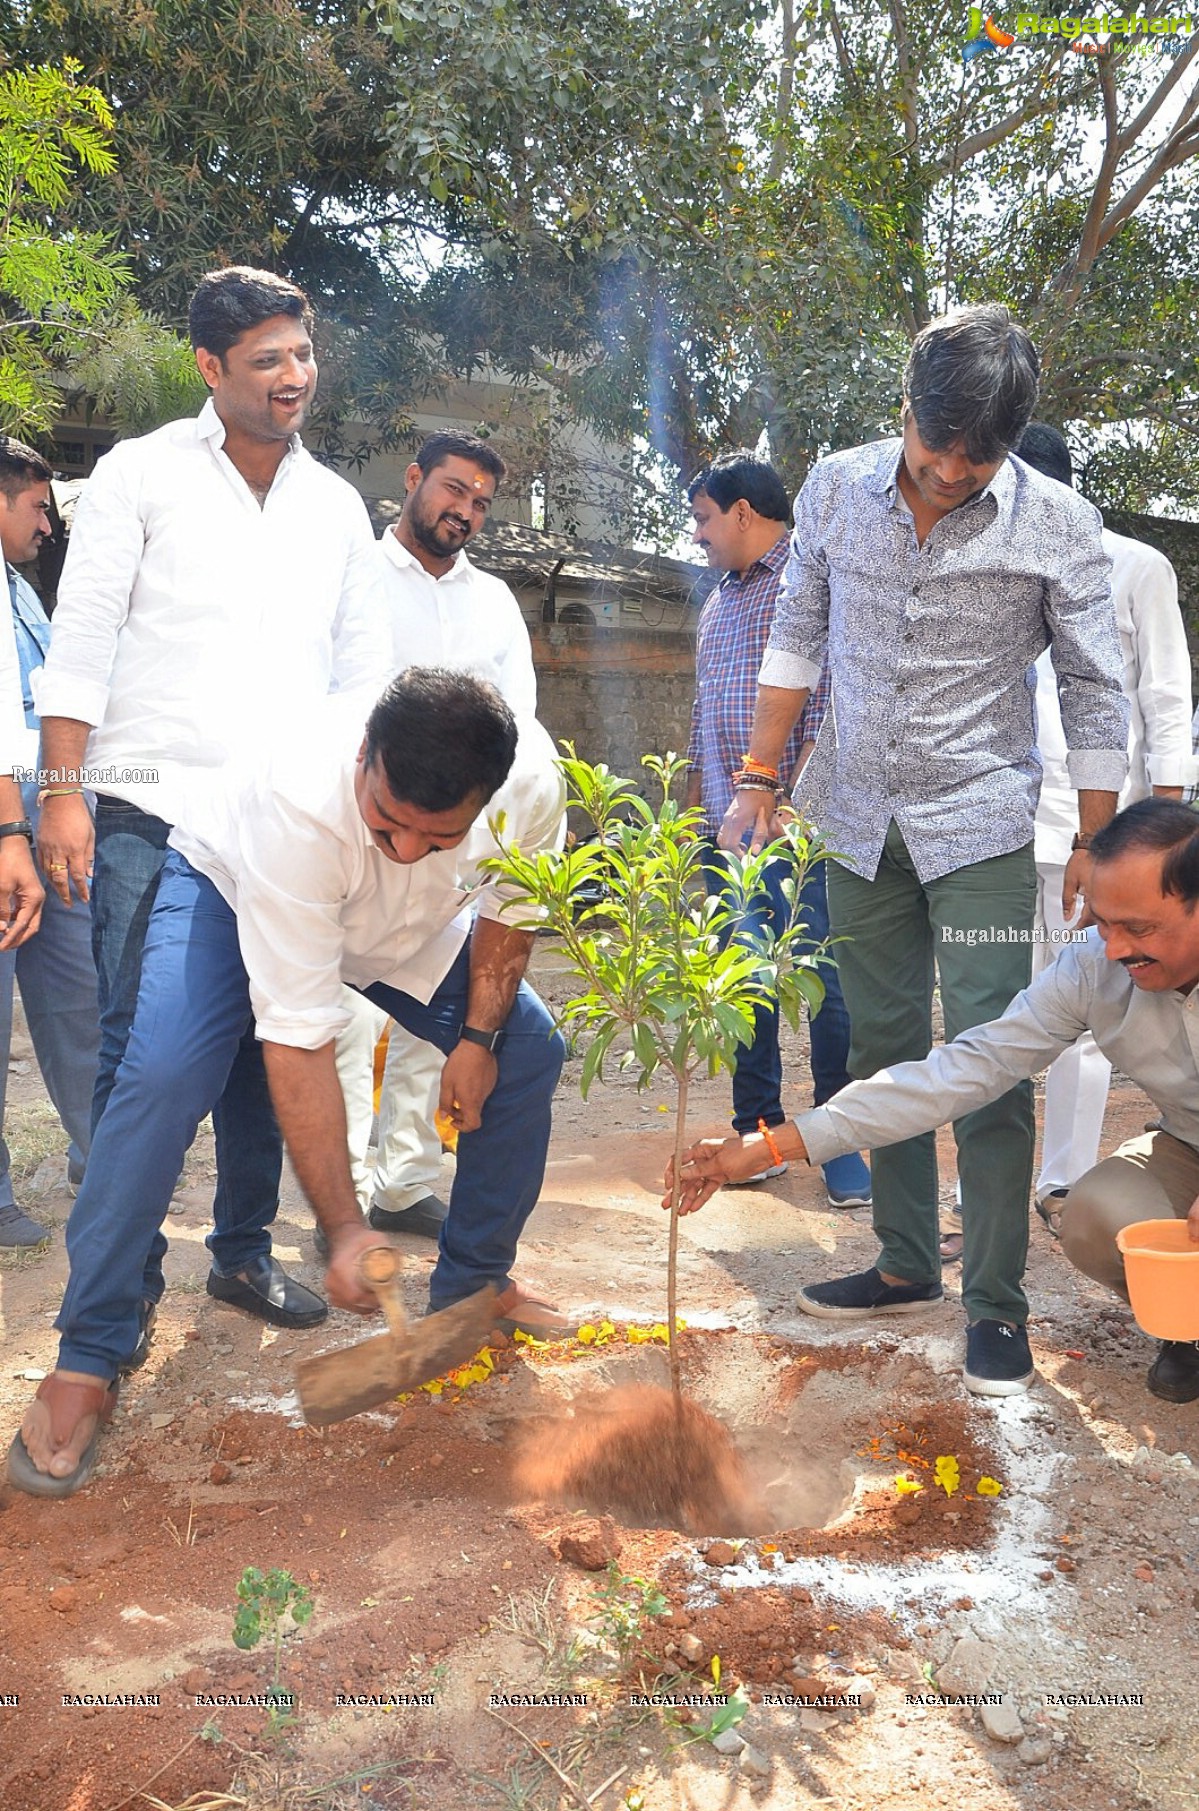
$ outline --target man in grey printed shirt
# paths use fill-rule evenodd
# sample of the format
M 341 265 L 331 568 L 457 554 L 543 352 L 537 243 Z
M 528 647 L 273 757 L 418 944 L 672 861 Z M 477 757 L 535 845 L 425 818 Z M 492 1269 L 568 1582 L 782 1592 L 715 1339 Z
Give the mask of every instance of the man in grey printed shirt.
M 1096 925 L 1080 942 L 1070 943 L 998 1019 L 963 1033 L 922 1061 L 903 1064 L 851 1085 L 821 1107 L 772 1130 L 782 1156 L 822 1164 L 840 1152 L 904 1139 L 979 1108 L 1050 1063 L 1089 1030 L 1101 1050 L 1143 1089 L 1160 1111 L 1160 1121 L 1084 1174 L 1070 1189 L 1063 1207 L 1061 1236 L 1064 1253 L 1082 1272 L 1127 1298 L 1123 1261 L 1115 1242 L 1118 1229 L 1144 1219 L 1182 1218 L 1199 1253 L 1199 852 L 1199 823 L 1191 809 L 1174 801 L 1146 798 L 1130 806 L 1094 837 L 1088 897 Z M 683 1155 L 684 1212 L 696 1209 L 723 1183 L 740 1179 L 763 1162 L 764 1139 L 758 1134 L 701 1142 Z M 1149 1390 L 1174 1403 L 1199 1399 L 1199 1341 L 1164 1341 L 1148 1374 Z
M 1010 457 L 1036 405 L 1039 361 L 1030 339 L 1001 306 L 986 305 L 933 325 L 916 338 L 904 379 L 903 435 L 819 461 L 797 499 L 792 549 L 763 666 L 746 773 L 721 830 L 724 847 L 757 846 L 770 830 L 773 800 L 756 769 L 773 767 L 828 651 L 834 702 L 796 797 L 838 856 L 828 867 L 830 918 L 853 1036 L 849 1072 L 859 1078 L 929 1053 L 935 959 L 948 1037 L 998 1015 L 1029 981 L 1035 886 L 1033 823 L 1040 778 L 1030 665 L 1051 644 L 1081 825 L 1063 887 L 1067 917 L 1087 878 L 1089 838 L 1111 819 L 1126 769 L 1127 707 L 1099 515 L 1088 503 Z M 966 1387 L 998 1396 L 1025 1389 L 1032 1376 L 1023 1288 L 1034 1138 L 1031 1087 L 1025 1081 L 955 1123 L 965 1228 Z M 822 1318 L 897 1313 L 941 1301 L 935 1141 L 929 1132 L 882 1151 L 873 1169 L 874 1221 L 883 1248 L 875 1270 L 802 1289 L 798 1306 Z

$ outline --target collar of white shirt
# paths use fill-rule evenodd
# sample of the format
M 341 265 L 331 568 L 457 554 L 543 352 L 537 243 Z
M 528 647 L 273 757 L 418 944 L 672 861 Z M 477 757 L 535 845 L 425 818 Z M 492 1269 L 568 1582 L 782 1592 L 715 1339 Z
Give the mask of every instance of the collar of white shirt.
M 399 568 L 413 570 L 425 576 L 432 584 L 447 584 L 469 580 L 473 569 L 464 549 L 459 551 L 452 565 L 444 575 L 434 576 L 399 539 L 392 528 L 387 528 L 379 539 L 384 556 Z

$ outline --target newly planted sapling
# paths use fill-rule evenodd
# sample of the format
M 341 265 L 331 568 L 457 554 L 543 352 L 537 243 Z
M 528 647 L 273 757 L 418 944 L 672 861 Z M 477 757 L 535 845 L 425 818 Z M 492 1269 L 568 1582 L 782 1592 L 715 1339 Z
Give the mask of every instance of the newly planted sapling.
M 559 1023 L 584 1054 L 580 1086 L 584 1097 L 617 1050 L 620 1069 L 633 1071 L 641 1088 L 662 1070 L 673 1077 L 676 1090 L 673 1184 L 670 1205 L 667 1320 L 672 1388 L 681 1395 L 676 1347 L 679 1184 L 690 1085 L 696 1076 L 734 1068 L 738 1050 L 753 1041 L 755 1008 L 775 1003 L 794 1028 L 805 1003 L 816 1011 L 825 993 L 818 966 L 829 959 L 823 946 L 813 946 L 800 913 L 800 894 L 806 872 L 824 853 L 797 819 L 756 856 L 726 857 L 729 878 L 720 895 L 708 896 L 703 879 L 702 813 L 679 806 L 671 794 L 687 764 L 673 755 L 643 759 L 661 797 L 653 804 L 642 798 L 632 782 L 577 758 L 572 744 L 564 743 L 569 802 L 594 824 L 595 837 L 561 851 L 527 855 L 504 839 L 503 819 L 495 823 L 503 854 L 486 865 L 506 890 L 535 909 L 541 924 L 556 933 L 580 990 L 561 1010 Z M 754 924 L 769 864 L 782 862 L 789 872 L 782 886 L 790 917 L 780 933 Z

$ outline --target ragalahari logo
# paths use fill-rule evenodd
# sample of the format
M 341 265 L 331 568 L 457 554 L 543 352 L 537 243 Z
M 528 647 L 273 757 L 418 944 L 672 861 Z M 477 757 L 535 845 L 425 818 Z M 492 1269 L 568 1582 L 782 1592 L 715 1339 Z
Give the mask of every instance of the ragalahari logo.
M 1125 50 L 1158 50 L 1177 57 L 1196 28 L 1193 16 L 1126 14 L 1063 15 L 1020 12 L 1015 17 L 1013 30 L 1008 31 L 977 6 L 971 6 L 961 53 L 965 65 L 986 52 L 1009 50 L 1014 44 L 1036 38 L 1056 37 L 1065 49 L 1078 55 L 1099 56 Z
M 984 15 L 980 8 L 971 6 L 968 27 L 962 50 L 963 63 L 968 63 L 978 56 L 992 50 L 1008 50 L 1015 42 L 1015 36 L 999 28 L 990 15 Z

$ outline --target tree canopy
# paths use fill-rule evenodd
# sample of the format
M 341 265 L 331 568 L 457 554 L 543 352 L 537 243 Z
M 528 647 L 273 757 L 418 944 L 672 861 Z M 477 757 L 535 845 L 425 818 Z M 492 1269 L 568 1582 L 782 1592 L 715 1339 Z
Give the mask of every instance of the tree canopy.
M 684 13 L 664 0 L 497 0 L 469 9 L 428 0 L 170 0 L 118 7 L 109 0 L 0 0 L 0 37 L 21 66 L 73 54 L 115 108 L 117 167 L 103 185 L 82 185 L 55 214 L 75 234 L 109 233 L 128 260 L 139 304 L 177 325 L 194 280 L 215 261 L 255 261 L 286 272 L 311 290 L 327 322 L 320 436 L 327 454 L 347 461 L 404 434 L 413 402 L 457 376 L 495 368 L 523 387 L 524 471 L 560 470 L 572 427 L 588 428 L 620 450 L 610 475 L 645 530 L 661 498 L 716 450 L 762 438 L 793 481 L 821 451 L 881 432 L 893 421 L 909 337 L 949 302 L 1004 299 L 1033 330 L 1045 356 L 1044 414 L 1070 428 L 1092 496 L 1125 508 L 1199 500 L 1198 184 L 1199 40 L 1145 35 L 1077 51 L 1057 32 L 963 54 L 964 10 L 940 0 L 766 0 Z

